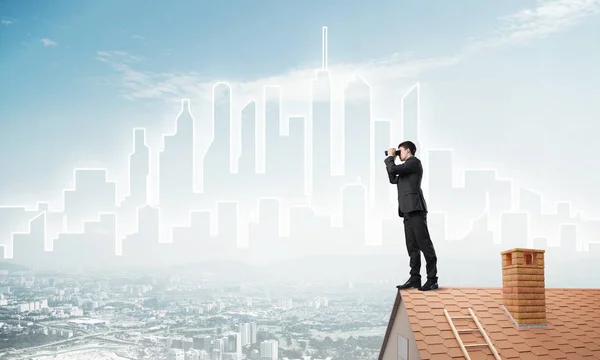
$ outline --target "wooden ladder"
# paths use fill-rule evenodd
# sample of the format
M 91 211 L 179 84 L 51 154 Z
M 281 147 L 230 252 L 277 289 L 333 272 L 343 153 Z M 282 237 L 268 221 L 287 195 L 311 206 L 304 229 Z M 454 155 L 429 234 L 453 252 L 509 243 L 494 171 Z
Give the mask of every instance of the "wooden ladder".
M 472 309 L 473 308 L 468 308 L 470 315 L 468 316 L 457 316 L 451 317 L 446 309 L 444 309 L 444 313 L 453 332 L 464 355 L 467 360 L 471 360 L 471 359 L 466 348 L 488 346 L 496 360 L 501 360 L 501 359 L 497 351 L 491 342 L 482 325 L 479 321 Z M 475 344 L 464 344 L 460 336 L 460 333 L 465 333 L 474 332 L 479 331 L 485 340 L 485 343 Z M 457 329 L 454 324 L 453 319 L 472 319 L 478 328 L 472 329 Z

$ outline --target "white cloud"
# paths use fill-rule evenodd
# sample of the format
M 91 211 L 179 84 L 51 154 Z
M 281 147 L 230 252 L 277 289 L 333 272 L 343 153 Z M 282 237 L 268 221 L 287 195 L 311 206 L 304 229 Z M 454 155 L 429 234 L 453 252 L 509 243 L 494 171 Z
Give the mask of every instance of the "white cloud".
M 114 63 L 115 61 L 121 63 L 132 63 L 139 62 L 144 60 L 144 58 L 137 56 L 130 55 L 129 53 L 122 51 L 98 51 L 96 59 L 101 61 L 109 63 Z
M 0 21 L 0 25 L 1 24 L 5 26 L 8 26 L 14 23 L 12 20 L 6 19 L 1 19 Z
M 466 52 L 478 51 L 485 48 L 507 45 L 518 45 L 527 43 L 533 40 L 544 38 L 550 35 L 566 31 L 578 24 L 583 20 L 600 12 L 600 0 L 538 0 L 535 7 L 524 9 L 512 14 L 498 18 L 501 24 L 491 36 L 477 40 L 467 46 Z
M 131 36 L 132 39 L 139 40 L 145 40 L 145 37 L 144 37 L 140 35 L 135 34 Z
M 556 33 L 566 31 L 585 18 L 600 13 L 600 0 L 538 0 L 533 8 L 524 9 L 510 15 L 499 18 L 500 24 L 492 34 L 469 42 L 455 54 L 431 58 L 418 59 L 412 54 L 397 54 L 381 59 L 351 64 L 334 64 L 329 66 L 331 73 L 333 98 L 344 96 L 342 91 L 335 92 L 334 88 L 340 88 L 355 75 L 361 76 L 375 89 L 392 84 L 394 89 L 407 80 L 415 81 L 423 72 L 456 64 L 466 57 L 480 51 L 494 47 L 521 44 Z M 103 52 L 98 54 L 99 59 L 111 64 L 119 74 L 124 96 L 130 99 L 160 99 L 171 100 L 183 97 L 201 97 L 205 99 L 212 99 L 212 86 L 220 79 L 204 79 L 193 73 L 163 73 L 136 70 L 132 64 L 141 60 L 123 52 Z M 310 79 L 315 78 L 315 69 L 307 67 L 293 70 L 286 73 L 258 79 L 229 82 L 237 102 L 244 102 L 250 99 L 261 99 L 265 85 L 279 85 L 283 87 L 282 96 L 285 102 L 304 102 L 310 93 Z
M 224 79 L 203 79 L 196 73 L 164 73 L 136 70 L 133 64 L 141 59 L 122 52 L 99 52 L 97 58 L 112 65 L 119 74 L 119 80 L 123 88 L 123 95 L 130 100 L 137 99 L 160 99 L 171 100 L 183 97 L 194 97 L 208 100 L 212 99 L 212 89 L 215 83 Z M 360 76 L 368 82 L 372 87 L 384 86 L 389 83 L 396 83 L 416 78 L 424 71 L 445 66 L 450 66 L 460 61 L 458 56 L 424 59 L 420 59 L 407 55 L 401 55 L 397 54 L 386 58 L 359 63 L 349 64 L 336 64 L 329 67 L 332 85 L 333 97 L 340 97 L 344 94 L 340 92 L 336 93 L 335 89 L 343 88 L 344 84 L 351 80 L 356 76 Z M 265 85 L 278 85 L 283 88 L 282 93 L 285 102 L 294 103 L 305 102 L 310 95 L 311 79 L 316 78 L 316 71 L 314 67 L 307 67 L 292 70 L 282 75 L 276 75 L 264 78 L 240 81 L 228 81 L 237 102 L 245 102 L 251 99 L 261 98 Z
M 55 41 L 50 39 L 44 38 L 40 40 L 41 41 L 45 47 L 54 46 L 58 46 L 58 42 Z

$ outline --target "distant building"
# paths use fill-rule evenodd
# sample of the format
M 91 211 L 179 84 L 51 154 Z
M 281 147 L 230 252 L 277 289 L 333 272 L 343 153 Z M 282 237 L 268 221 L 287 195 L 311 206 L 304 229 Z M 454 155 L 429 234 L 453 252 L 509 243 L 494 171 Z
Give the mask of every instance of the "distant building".
M 206 335 L 201 335 L 203 336 L 198 336 L 193 338 L 193 348 L 195 349 L 202 350 L 206 350 L 204 351 L 209 352 L 212 350 L 211 346 L 212 346 L 210 337 Z
M 17 311 L 22 313 L 24 312 L 37 311 L 48 308 L 48 301 L 45 299 L 41 300 L 35 301 L 30 301 L 18 304 L 17 307 Z
M 256 343 L 257 339 L 256 337 L 257 331 L 257 327 L 256 323 L 245 323 L 239 325 L 239 333 L 241 337 L 241 346 L 245 346 Z
M 263 360 L 278 360 L 278 342 L 275 340 L 266 340 L 260 343 L 260 359 Z
M 200 351 L 195 349 L 191 349 L 186 352 L 185 353 L 185 360 L 199 360 L 200 356 Z
M 167 360 L 185 360 L 185 354 L 183 350 L 181 349 L 169 349 L 168 352 Z
M 240 358 L 242 354 L 242 352 L 241 337 L 239 333 L 228 334 L 229 351 L 236 354 L 238 358 Z
M 212 351 L 212 359 L 210 360 L 223 360 L 222 357 L 223 354 L 219 351 L 219 349 L 214 348 Z
M 250 325 L 251 329 L 251 343 L 254 344 L 257 342 L 257 324 L 254 322 L 253 321 Z

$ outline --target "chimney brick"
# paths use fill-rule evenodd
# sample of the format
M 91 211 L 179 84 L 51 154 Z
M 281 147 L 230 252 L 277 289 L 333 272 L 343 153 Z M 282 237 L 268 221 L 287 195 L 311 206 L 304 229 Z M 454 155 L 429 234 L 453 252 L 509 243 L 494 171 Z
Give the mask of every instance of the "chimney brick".
M 514 248 L 501 253 L 502 259 L 502 273 L 503 305 L 519 325 L 546 325 L 545 289 L 544 256 L 545 251 L 536 249 Z

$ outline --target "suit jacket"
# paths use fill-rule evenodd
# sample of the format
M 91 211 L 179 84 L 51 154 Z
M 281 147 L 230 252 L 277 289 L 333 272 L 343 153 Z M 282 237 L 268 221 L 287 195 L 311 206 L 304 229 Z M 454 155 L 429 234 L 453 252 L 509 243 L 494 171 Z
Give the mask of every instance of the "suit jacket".
M 398 195 L 398 205 L 399 203 L 398 213 L 400 217 L 404 217 L 404 214 L 414 211 L 422 211 L 427 212 L 427 205 L 421 188 L 421 184 L 423 175 L 423 169 L 421 161 L 417 158 L 413 156 L 408 159 L 403 163 L 399 165 L 394 164 L 394 157 L 389 156 L 384 160 L 386 165 L 390 183 L 397 185 Z

